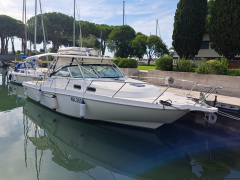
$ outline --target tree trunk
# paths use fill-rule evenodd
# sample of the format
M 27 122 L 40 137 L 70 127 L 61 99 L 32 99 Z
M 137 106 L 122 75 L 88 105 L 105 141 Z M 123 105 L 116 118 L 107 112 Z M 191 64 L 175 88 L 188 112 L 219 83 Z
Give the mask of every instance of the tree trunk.
M 1 54 L 4 54 L 5 48 L 5 44 L 4 37 L 1 37 Z
M 30 39 L 30 50 L 29 55 L 32 55 L 32 43 Z
M 151 53 L 152 52 L 149 52 L 148 61 L 148 65 L 150 65 L 150 62 L 152 58 Z
M 5 54 L 8 54 L 8 47 L 9 37 L 6 38 L 5 49 Z
M 14 37 L 11 37 L 12 49 L 12 53 L 15 54 L 17 54 L 15 52 L 14 41 Z

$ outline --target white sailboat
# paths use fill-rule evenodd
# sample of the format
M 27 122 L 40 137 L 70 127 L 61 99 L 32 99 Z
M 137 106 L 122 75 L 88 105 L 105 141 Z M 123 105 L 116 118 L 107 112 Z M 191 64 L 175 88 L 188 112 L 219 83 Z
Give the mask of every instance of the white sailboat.
M 35 59 L 31 59 L 31 61 L 28 61 L 20 62 L 14 69 L 12 68 L 9 69 L 8 72 L 10 82 L 15 84 L 22 85 L 23 82 L 26 81 L 42 80 L 42 79 L 47 71 L 47 68 L 41 68 L 39 65 L 38 60 L 36 57 Z M 34 37 L 34 54 L 36 54 L 36 36 L 37 20 L 36 15 L 37 17 L 37 0 L 35 0 L 35 25 L 34 32 L 35 30 Z M 44 28 L 43 23 L 43 18 L 42 20 L 43 31 L 44 39 L 44 47 L 46 53 L 46 44 Z M 26 14 L 25 15 L 25 44 L 27 40 L 26 37 Z M 24 0 L 24 3 L 23 3 L 25 6 L 23 9 L 25 10 L 26 13 L 26 3 Z M 41 14 L 42 16 L 41 4 L 40 0 L 40 6 Z M 26 43 L 25 46 L 26 48 Z
M 191 111 L 200 111 L 208 113 L 218 112 L 217 108 L 208 106 L 203 100 L 196 102 L 187 97 L 182 96 L 174 93 L 167 92 L 149 84 L 128 77 L 112 62 L 110 58 L 100 57 L 96 56 L 94 49 L 72 47 L 72 48 L 59 49 L 58 53 L 44 55 L 47 56 L 52 56 L 54 60 L 50 70 L 52 72 L 49 76 L 46 81 L 31 81 L 23 83 L 24 90 L 29 98 L 34 100 L 45 106 L 65 115 L 93 120 L 97 120 L 130 125 L 151 128 L 156 128 L 165 123 L 172 123 L 184 115 Z M 168 78 L 166 83 L 171 83 L 172 79 Z M 30 60 L 37 57 L 35 56 L 26 59 Z M 39 58 L 45 54 L 36 56 Z

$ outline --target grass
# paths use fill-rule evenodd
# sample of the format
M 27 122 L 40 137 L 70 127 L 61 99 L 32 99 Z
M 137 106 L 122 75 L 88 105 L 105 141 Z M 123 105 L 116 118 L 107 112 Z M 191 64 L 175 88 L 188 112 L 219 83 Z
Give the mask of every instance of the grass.
M 156 66 L 154 65 L 138 65 L 139 70 L 155 70 L 156 68 Z

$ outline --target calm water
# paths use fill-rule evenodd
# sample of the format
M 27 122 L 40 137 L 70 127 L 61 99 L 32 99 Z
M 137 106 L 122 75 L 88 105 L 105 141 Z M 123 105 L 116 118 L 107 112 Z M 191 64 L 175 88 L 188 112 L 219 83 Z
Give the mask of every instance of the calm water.
M 164 125 L 157 130 L 152 131 L 100 123 L 91 123 L 63 116 L 45 108 L 27 99 L 24 95 L 22 87 L 12 85 L 5 82 L 3 76 L 6 70 L 0 68 L 0 163 L 0 179 L 19 180 L 92 180 L 115 180 L 142 179 L 146 180 L 150 179 L 175 180 L 207 180 L 240 179 L 240 122 L 231 121 L 220 117 L 216 124 L 212 125 L 208 125 L 201 119 L 190 116 L 186 116 L 174 123 L 168 125 Z

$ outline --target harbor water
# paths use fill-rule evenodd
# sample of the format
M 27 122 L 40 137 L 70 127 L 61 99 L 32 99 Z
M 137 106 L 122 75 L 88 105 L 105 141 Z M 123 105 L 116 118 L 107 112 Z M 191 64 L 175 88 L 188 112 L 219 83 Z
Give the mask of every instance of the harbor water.
M 146 180 L 213 180 L 240 179 L 240 122 L 219 116 L 216 124 L 210 124 L 204 121 L 203 117 L 198 115 L 196 116 L 189 114 L 171 124 L 166 124 L 155 130 L 136 128 L 108 123 L 96 122 L 89 120 L 82 120 L 64 116 L 46 108 L 28 99 L 24 94 L 23 87 L 14 85 L 7 82 L 5 75 L 6 69 L 0 68 L 0 180 L 89 180 L 131 180 L 135 179 Z M 237 117 L 240 112 L 235 112 Z

